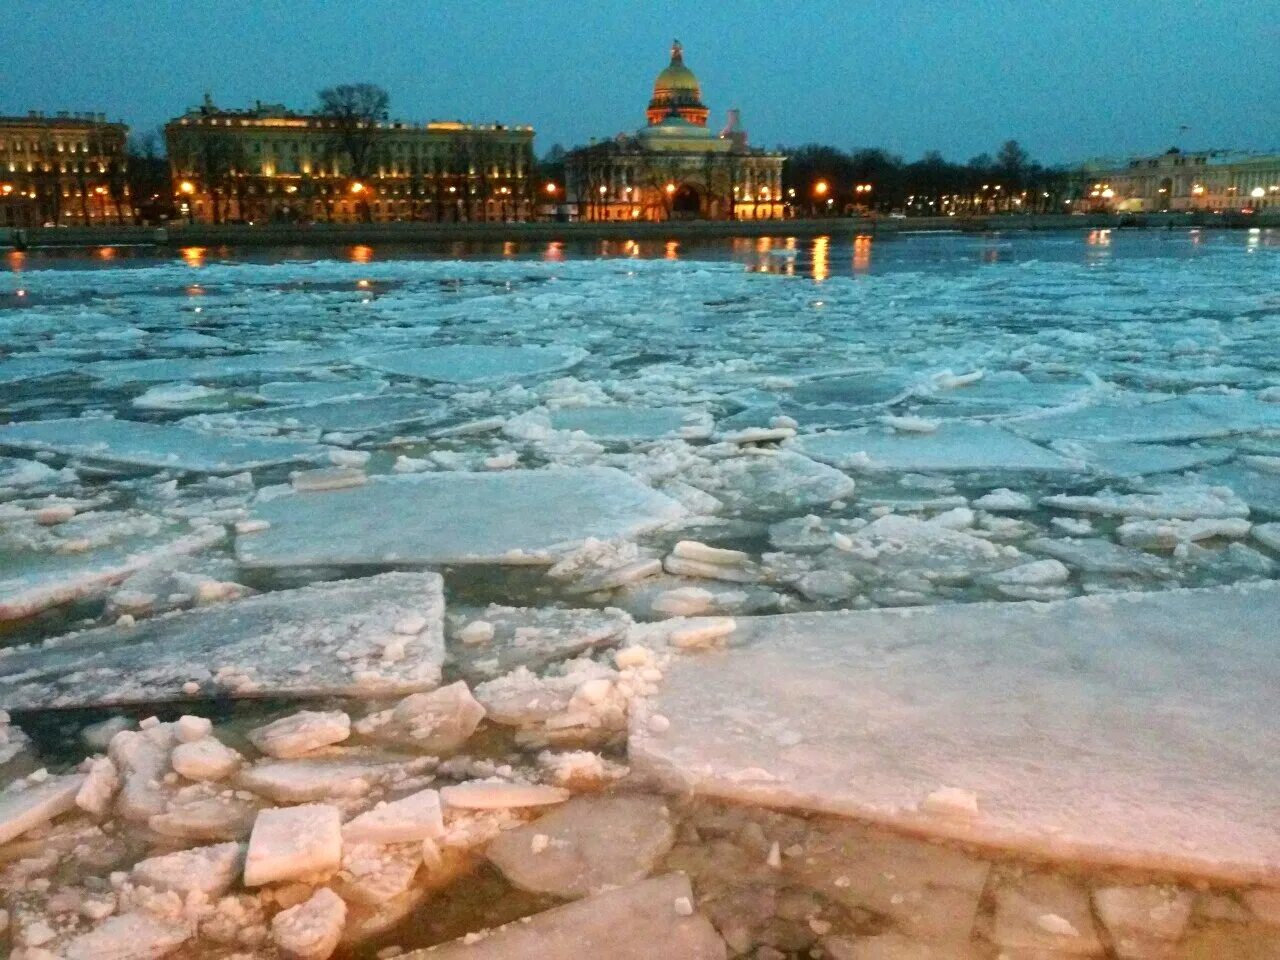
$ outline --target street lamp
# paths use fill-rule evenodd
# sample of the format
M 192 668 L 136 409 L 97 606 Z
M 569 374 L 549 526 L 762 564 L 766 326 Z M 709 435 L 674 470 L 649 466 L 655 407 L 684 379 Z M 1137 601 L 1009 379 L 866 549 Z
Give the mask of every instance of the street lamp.
M 358 181 L 351 183 L 349 190 L 353 194 L 361 194 L 365 189 L 364 184 Z
M 557 193 L 557 185 L 553 182 L 547 182 L 545 185 L 545 191 L 548 195 L 553 196 Z

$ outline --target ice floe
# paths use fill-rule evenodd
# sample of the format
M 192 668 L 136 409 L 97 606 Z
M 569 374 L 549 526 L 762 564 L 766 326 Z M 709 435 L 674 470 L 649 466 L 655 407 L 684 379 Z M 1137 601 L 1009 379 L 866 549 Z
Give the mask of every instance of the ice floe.
M 242 697 L 346 695 L 368 697 L 431 689 L 439 683 L 444 650 L 442 631 L 443 605 L 440 576 L 430 573 L 390 573 L 378 577 L 322 584 L 269 593 L 203 609 L 142 621 L 132 625 L 97 628 L 31 647 L 0 651 L 0 691 L 11 708 L 61 707 L 150 702 L 179 699 L 194 695 Z M 422 617 L 422 629 L 412 636 L 396 631 L 394 626 L 410 617 Z
M 677 503 L 613 468 L 585 468 L 487 473 L 415 474 L 375 478 L 362 487 L 319 493 L 300 493 L 266 499 L 255 505 L 254 514 L 271 524 L 265 531 L 237 539 L 237 557 L 248 566 L 273 567 L 332 565 L 542 564 L 591 537 L 606 539 L 631 536 L 679 518 L 683 511 Z

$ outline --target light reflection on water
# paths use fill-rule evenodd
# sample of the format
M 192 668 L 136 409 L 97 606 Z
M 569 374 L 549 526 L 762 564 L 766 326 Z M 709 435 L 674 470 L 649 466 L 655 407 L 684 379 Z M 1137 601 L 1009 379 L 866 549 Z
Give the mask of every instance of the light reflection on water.
M 454 240 L 411 244 L 301 245 L 278 247 L 187 246 L 172 250 L 143 247 L 110 247 L 5 251 L 0 273 L 39 269 L 111 269 L 159 264 L 179 259 L 192 269 L 223 262 L 268 263 L 330 259 L 362 264 L 403 260 L 476 260 L 527 259 L 554 262 L 578 259 L 629 258 L 740 263 L 749 272 L 769 273 L 821 282 L 834 277 L 859 277 L 903 270 L 957 272 L 977 264 L 1007 264 L 1034 261 L 1101 265 L 1133 258 L 1166 257 L 1183 258 L 1280 249 L 1280 229 L 1227 230 L 1194 228 L 1179 230 L 1131 230 L 1085 229 L 1072 231 L 969 234 L 956 231 L 909 231 L 802 237 L 782 235 L 764 237 L 606 240 L 494 241 Z

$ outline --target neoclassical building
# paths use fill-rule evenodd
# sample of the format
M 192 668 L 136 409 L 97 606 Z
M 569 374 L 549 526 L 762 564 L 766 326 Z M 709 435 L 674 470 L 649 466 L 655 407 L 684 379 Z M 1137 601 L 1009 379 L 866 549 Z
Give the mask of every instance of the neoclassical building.
M 26 116 L 0 116 L 0 227 L 36 227 L 44 224 L 65 226 L 122 223 L 133 218 L 134 212 L 129 188 L 126 143 L 128 128 L 124 123 L 107 121 L 103 114 L 59 112 L 55 117 L 32 111 Z
M 663 220 L 675 218 L 736 219 L 764 219 L 784 216 L 786 208 L 782 194 L 783 155 L 750 147 L 736 110 L 729 110 L 728 122 L 717 136 L 708 127 L 709 110 L 702 101 L 699 80 L 684 63 L 682 46 L 677 40 L 672 47 L 670 64 L 656 77 L 645 128 L 571 151 L 566 158 L 566 193 L 582 220 Z
M 1076 202 L 1086 209 L 1124 212 L 1265 210 L 1280 207 L 1280 153 L 1260 154 L 1221 150 L 1190 152 L 1172 149 L 1161 155 L 1134 158 L 1121 162 L 1100 160 L 1084 163 L 1077 175 Z
M 301 220 L 347 222 L 359 220 L 498 221 L 529 218 L 533 202 L 533 128 L 526 126 L 465 124 L 459 121 L 432 121 L 421 125 L 389 120 L 369 127 L 369 168 L 358 175 L 335 137 L 334 124 L 325 117 L 259 102 L 247 110 L 217 107 L 207 95 L 203 104 L 166 123 L 165 135 L 175 196 L 182 216 L 198 222 Z

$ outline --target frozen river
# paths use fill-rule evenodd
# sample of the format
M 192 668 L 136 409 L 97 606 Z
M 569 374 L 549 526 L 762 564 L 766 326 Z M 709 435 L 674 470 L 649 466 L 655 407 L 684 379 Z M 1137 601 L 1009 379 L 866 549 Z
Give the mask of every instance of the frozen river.
M 30 252 L 0 262 L 0 712 L 0 901 L 15 956 L 381 956 L 464 937 L 438 957 L 628 956 L 656 939 L 684 958 L 1272 957 L 1280 953 L 1280 631 L 1280 233 L 1257 230 L 770 238 L 709 243 L 477 244 L 419 248 Z M 531 922 L 477 939 L 476 932 L 533 914 Z

